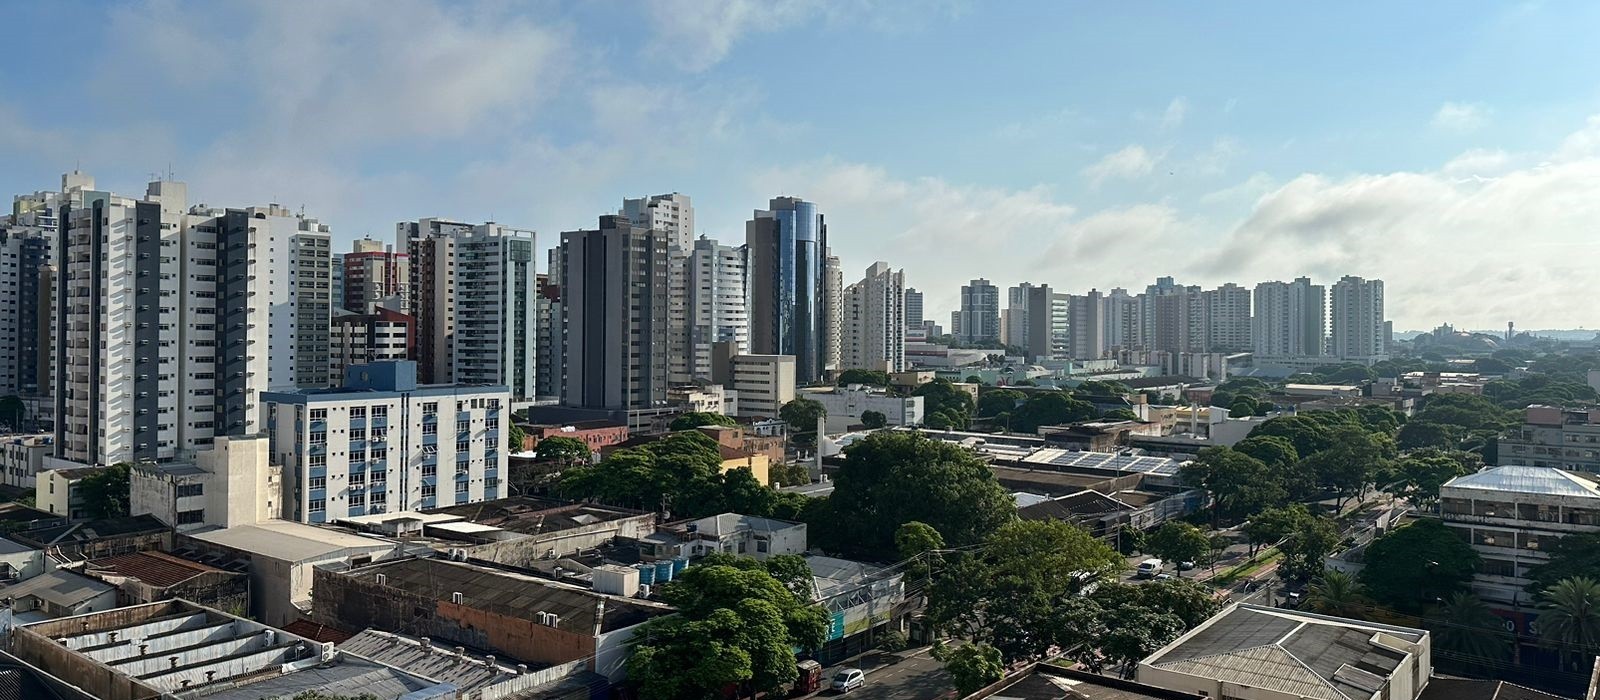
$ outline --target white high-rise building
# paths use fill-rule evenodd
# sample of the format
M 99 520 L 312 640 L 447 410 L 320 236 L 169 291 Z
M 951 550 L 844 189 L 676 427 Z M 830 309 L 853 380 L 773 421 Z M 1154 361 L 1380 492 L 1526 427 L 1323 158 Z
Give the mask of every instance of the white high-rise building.
M 1214 289 L 1203 292 L 1205 308 L 1206 345 L 1204 352 L 1243 352 L 1252 349 L 1251 330 L 1251 291 L 1236 284 L 1228 283 Z
M 668 235 L 669 252 L 678 256 L 687 255 L 695 242 L 694 211 L 689 196 L 675 192 L 636 199 L 624 199 L 622 208 L 617 212 L 635 227 L 660 231 Z
M 712 346 L 719 342 L 732 342 L 737 354 L 748 354 L 750 349 L 749 305 L 749 283 L 746 248 L 742 246 L 727 246 L 701 236 L 696 242 L 687 260 L 687 330 L 690 358 L 690 374 L 697 379 L 709 379 L 712 372 Z
M 330 385 L 330 330 L 332 309 L 339 303 L 332 295 L 331 234 L 328 226 L 274 204 L 248 210 L 252 225 L 263 239 L 258 245 L 264 247 L 269 311 L 269 359 L 268 385 L 271 390 L 323 387 Z
M 953 319 L 953 324 L 960 328 L 951 332 L 959 334 L 961 340 L 969 342 L 992 342 L 1000 340 L 1000 314 L 999 289 L 988 280 L 979 278 L 973 280 L 961 288 L 959 319 Z
M 426 384 L 506 384 L 516 400 L 534 398 L 537 372 L 537 304 L 536 233 L 491 222 L 474 225 L 429 218 L 397 224 L 397 242 L 409 255 L 410 310 L 416 321 L 416 353 L 422 382 Z
M 273 462 L 282 465 L 286 516 L 300 522 L 319 523 L 368 514 L 425 509 L 492 500 L 504 496 L 511 397 L 507 386 L 418 386 L 414 361 L 374 363 L 347 367 L 342 389 L 264 393 Z
M 1003 344 L 1018 347 L 1027 347 L 1029 340 L 1028 306 L 1030 290 L 1036 287 L 1031 283 L 1024 282 L 1007 289 L 1007 306 L 1001 310 L 1000 339 Z
M 89 463 L 172 459 L 179 451 L 208 449 L 217 436 L 251 435 L 260 431 L 259 396 L 268 386 L 270 373 L 271 281 L 290 251 L 276 252 L 273 223 L 262 209 L 186 209 L 186 186 L 174 181 L 152 181 L 143 200 L 92 190 L 92 183 L 81 181 L 63 197 L 59 273 L 55 276 L 53 389 L 57 457 Z M 299 347 L 283 354 L 300 356 Z
M 695 243 L 693 206 L 689 197 L 678 192 L 635 199 L 624 199 L 618 214 L 636 228 L 665 233 L 670 266 L 667 282 L 667 325 L 661 338 L 665 343 L 669 380 L 674 385 L 688 384 L 697 376 L 694 345 L 690 337 L 693 325 L 690 306 L 697 293 L 689 286 L 690 258 Z
M 1345 276 L 1333 285 L 1331 293 L 1330 353 L 1341 360 L 1369 363 L 1387 359 L 1388 334 L 1384 314 L 1384 286 L 1381 280 L 1368 280 L 1354 276 Z
M 1254 291 L 1252 323 L 1252 338 L 1256 359 L 1323 357 L 1326 332 L 1326 299 L 1324 286 L 1312 284 L 1310 278 L 1302 277 L 1290 282 L 1269 281 L 1257 284 Z
M 864 369 L 899 373 L 905 369 L 904 272 L 891 270 L 887 263 L 880 261 L 866 269 L 864 279 L 845 287 L 842 306 L 843 322 L 842 356 L 839 369 Z
M 1069 328 L 1071 340 L 1069 352 L 1071 358 L 1085 360 L 1102 358 L 1106 354 L 1107 346 L 1106 301 L 1104 295 L 1092 288 L 1086 295 L 1072 295 L 1069 304 Z
M 843 314 L 844 292 L 843 274 L 840 259 L 831 253 L 831 249 L 825 249 L 824 266 L 824 297 L 826 301 L 823 319 L 825 324 L 824 368 L 830 372 L 840 369 L 843 358 Z
M 1142 320 L 1143 300 L 1142 295 L 1130 295 L 1124 288 L 1115 288 L 1105 298 L 1105 304 L 1106 344 L 1108 348 L 1134 349 L 1143 348 L 1143 324 Z

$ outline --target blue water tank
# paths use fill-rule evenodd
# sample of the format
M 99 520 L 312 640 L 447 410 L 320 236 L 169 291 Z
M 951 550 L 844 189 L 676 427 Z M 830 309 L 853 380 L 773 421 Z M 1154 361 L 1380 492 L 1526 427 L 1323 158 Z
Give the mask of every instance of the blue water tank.
M 655 583 L 655 566 L 648 564 L 640 564 L 636 566 L 640 574 L 640 583 L 643 585 L 650 585 Z
M 681 576 L 682 572 L 688 565 L 689 561 L 687 557 L 680 557 L 672 560 L 672 571 L 674 578 Z
M 663 583 L 673 581 L 673 563 L 669 560 L 663 560 L 655 563 L 655 577 L 657 581 Z

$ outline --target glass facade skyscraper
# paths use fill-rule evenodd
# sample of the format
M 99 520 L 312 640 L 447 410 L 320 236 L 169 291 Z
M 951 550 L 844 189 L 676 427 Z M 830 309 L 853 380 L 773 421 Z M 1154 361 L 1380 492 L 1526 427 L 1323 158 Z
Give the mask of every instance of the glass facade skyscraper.
M 758 210 L 746 225 L 751 295 L 751 348 L 755 354 L 791 355 L 795 357 L 797 383 L 808 383 L 822 379 L 827 366 L 830 310 L 825 261 L 828 253 L 825 219 L 814 204 L 792 196 L 772 199 L 767 210 Z

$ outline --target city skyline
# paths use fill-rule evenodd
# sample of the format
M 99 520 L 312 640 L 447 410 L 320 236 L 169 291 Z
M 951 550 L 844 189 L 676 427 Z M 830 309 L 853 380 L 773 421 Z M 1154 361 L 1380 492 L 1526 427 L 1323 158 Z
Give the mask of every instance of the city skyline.
M 926 294 L 926 317 L 945 319 L 966 279 L 982 275 L 1005 287 L 1026 279 L 1073 292 L 1141 287 L 1158 274 L 1205 286 L 1307 276 L 1330 281 L 1346 274 L 1387 280 L 1396 330 L 1427 329 L 1444 322 L 1467 328 L 1600 326 L 1586 309 L 1548 304 L 1562 280 L 1580 276 L 1593 198 L 1581 196 L 1600 166 L 1600 98 L 1585 71 L 1600 49 L 1573 37 L 1600 18 L 1600 8 L 1551 9 L 1524 3 L 1444 16 L 1425 8 L 1360 6 L 1256 12 L 1252 7 L 1137 9 L 1050 5 L 858 5 L 817 2 L 555 6 L 537 16 L 420 1 L 397 3 L 381 16 L 347 7 L 231 5 L 65 3 L 14 8 L 19 25 L 60 27 L 50 41 L 85 47 L 51 69 L 0 75 L 0 86 L 29 100 L 0 99 L 0 148 L 11 157 L 0 187 L 33 192 L 76 164 L 114 191 L 137 192 L 150 172 L 170 170 L 194 185 L 195 201 L 301 206 L 333 227 L 335 248 L 423 217 L 496 222 L 540 231 L 542 249 L 628 198 L 678 190 L 697 198 L 697 234 L 737 245 L 748 214 L 775 195 L 801 196 L 829 213 L 834 252 L 848 270 L 887 260 Z M 246 51 L 222 57 L 204 47 L 215 26 L 244 26 Z M 116 117 L 67 108 L 90 99 L 118 99 Z M 847 68 L 865 63 L 898 76 L 890 88 Z M 42 36 L 18 37 L 23 54 L 48 52 Z M 816 85 L 812 100 L 789 100 L 794 85 Z M 1517 254 L 1483 259 L 1515 235 Z M 602 25 L 608 38 L 594 45 L 578 40 Z M 805 41 L 769 42 L 778 26 Z M 833 46 L 825 57 L 799 48 L 819 41 Z M 1356 58 L 1345 50 L 1354 37 L 1371 46 Z M 405 57 L 397 62 L 361 62 L 363 54 Z M 940 50 L 959 40 L 963 56 Z

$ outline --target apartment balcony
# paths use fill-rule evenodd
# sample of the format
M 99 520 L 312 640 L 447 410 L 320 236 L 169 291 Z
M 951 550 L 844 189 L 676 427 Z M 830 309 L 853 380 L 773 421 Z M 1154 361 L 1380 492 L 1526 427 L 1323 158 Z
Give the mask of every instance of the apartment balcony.
M 421 465 L 437 465 L 438 461 L 438 457 L 437 454 L 424 454 L 421 458 Z
M 438 441 L 438 437 L 437 434 L 424 434 L 422 437 L 422 444 L 426 446 L 432 445 L 436 445 Z
M 499 475 L 498 470 L 498 466 L 491 464 L 484 468 L 483 476 L 486 478 L 498 478 Z
M 308 446 L 308 454 L 315 455 L 322 454 L 326 454 L 327 450 L 326 443 L 313 443 Z
M 349 425 L 351 429 L 364 429 L 367 424 L 367 419 L 363 417 L 361 418 L 353 417 L 349 419 Z
M 352 439 L 348 441 L 349 449 L 353 451 L 358 450 L 365 450 L 367 446 L 367 440 L 363 439 Z

